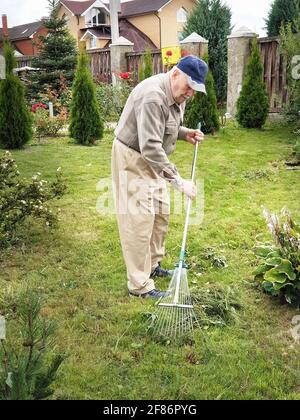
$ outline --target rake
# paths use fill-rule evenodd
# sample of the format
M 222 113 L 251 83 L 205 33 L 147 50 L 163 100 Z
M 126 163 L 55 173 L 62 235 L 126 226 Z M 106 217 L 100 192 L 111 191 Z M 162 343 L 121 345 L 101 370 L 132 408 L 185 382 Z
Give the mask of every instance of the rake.
M 174 271 L 171 281 L 168 288 L 168 295 L 160 300 L 157 306 L 157 310 L 150 326 L 153 331 L 153 335 L 175 339 L 187 335 L 193 334 L 193 328 L 196 318 L 189 290 L 187 272 L 187 266 L 185 262 L 185 253 L 191 206 L 192 201 L 189 197 L 188 201 L 183 238 L 179 260 Z M 191 180 L 194 182 L 198 149 L 199 144 L 197 140 L 195 147 L 192 168 Z M 198 128 L 200 131 L 201 125 L 199 122 Z

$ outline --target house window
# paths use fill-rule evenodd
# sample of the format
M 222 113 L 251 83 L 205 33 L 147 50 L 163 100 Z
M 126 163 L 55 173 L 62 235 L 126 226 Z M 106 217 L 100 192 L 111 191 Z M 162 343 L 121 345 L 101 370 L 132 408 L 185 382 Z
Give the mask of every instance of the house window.
M 64 13 L 62 17 L 65 21 L 67 24 L 69 20 L 69 16 L 68 15 Z
M 97 38 L 94 37 L 90 38 L 90 48 L 96 48 L 96 39 Z
M 180 23 L 185 23 L 187 22 L 188 14 L 188 13 L 183 7 L 177 11 L 177 22 Z
M 178 42 L 179 42 L 183 40 L 183 31 L 179 31 L 177 32 Z
M 97 8 L 93 8 L 87 16 L 86 22 L 87 26 L 96 26 L 101 25 L 106 23 L 106 16 L 104 12 Z

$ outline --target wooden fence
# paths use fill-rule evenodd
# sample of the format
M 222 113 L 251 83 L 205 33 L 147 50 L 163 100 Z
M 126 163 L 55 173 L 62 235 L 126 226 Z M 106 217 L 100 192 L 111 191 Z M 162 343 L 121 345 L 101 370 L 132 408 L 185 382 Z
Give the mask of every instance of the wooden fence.
M 128 53 L 126 54 L 127 62 L 127 71 L 131 73 L 132 73 L 132 78 L 137 84 L 138 80 L 138 73 L 140 64 L 143 62 L 143 58 L 145 54 L 145 52 L 131 52 L 133 53 Z M 161 50 L 152 50 L 153 68 L 153 74 L 157 74 L 161 73 L 165 71 L 165 69 L 162 62 Z
M 280 43 L 279 38 L 273 37 L 271 38 L 262 38 L 258 40 L 264 69 L 264 80 L 269 96 L 269 100 L 270 112 L 280 112 L 287 100 L 287 70 L 286 61 L 280 53 Z
M 111 63 L 110 49 L 97 49 L 90 51 L 86 51 L 90 57 L 91 61 L 91 69 L 93 76 L 95 80 L 108 83 L 112 83 Z
M 264 80 L 269 96 L 270 112 L 280 112 L 287 100 L 287 67 L 284 59 L 280 52 L 279 38 L 260 38 L 258 41 L 264 69 Z M 91 59 L 91 71 L 95 80 L 110 83 L 112 82 L 111 66 L 110 49 L 96 49 L 91 51 L 87 51 Z M 127 64 L 127 71 L 132 73 L 132 78 L 136 84 L 138 81 L 138 72 L 140 64 L 142 63 L 145 52 L 133 52 L 126 54 Z M 158 74 L 167 70 L 163 65 L 160 50 L 152 50 L 153 66 L 153 74 Z M 31 66 L 32 56 L 17 57 L 17 67 Z

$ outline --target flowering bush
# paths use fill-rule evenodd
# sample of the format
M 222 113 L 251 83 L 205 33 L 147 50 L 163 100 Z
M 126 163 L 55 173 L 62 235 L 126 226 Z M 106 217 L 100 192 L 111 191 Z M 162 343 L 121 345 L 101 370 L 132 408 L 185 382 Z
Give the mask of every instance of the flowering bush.
M 130 73 L 128 72 L 123 72 L 125 73 L 120 73 L 119 76 L 121 79 L 126 80 L 130 79 Z
M 38 108 L 47 109 L 47 107 L 44 103 L 40 102 L 37 103 L 33 105 L 32 105 L 31 109 L 33 113 L 36 113 L 36 111 Z
M 254 272 L 255 278 L 260 281 L 264 290 L 274 296 L 279 296 L 287 302 L 291 304 L 300 304 L 300 225 L 293 221 L 291 215 L 287 209 L 282 209 L 280 217 L 265 210 L 264 215 L 275 242 L 275 246 L 269 243 L 260 244 L 255 250 L 255 254 L 259 260 L 259 266 Z
M 33 125 L 34 131 L 35 136 L 39 138 L 40 141 L 41 137 L 50 136 L 56 136 L 61 129 L 66 125 L 68 118 L 67 110 L 64 107 L 59 114 L 51 118 L 48 113 L 48 111 L 41 107 L 38 107 L 35 112 Z
M 99 83 L 97 87 L 96 92 L 97 99 L 100 109 L 101 114 L 106 122 L 117 121 L 120 117 L 129 95 L 131 91 L 131 87 L 127 80 L 129 79 L 122 79 L 121 83 L 115 87 L 110 84 L 104 83 Z
M 31 216 L 38 219 L 44 219 L 46 225 L 49 227 L 55 226 L 58 220 L 57 215 L 52 212 L 47 203 L 53 199 L 62 197 L 66 189 L 66 186 L 60 169 L 57 169 L 56 178 L 53 182 L 49 183 L 41 178 L 40 172 L 33 176 L 31 180 L 21 179 L 17 166 L 10 153 L 6 152 L 0 156 L 0 249 L 16 241 L 16 228 L 23 223 L 28 216 Z

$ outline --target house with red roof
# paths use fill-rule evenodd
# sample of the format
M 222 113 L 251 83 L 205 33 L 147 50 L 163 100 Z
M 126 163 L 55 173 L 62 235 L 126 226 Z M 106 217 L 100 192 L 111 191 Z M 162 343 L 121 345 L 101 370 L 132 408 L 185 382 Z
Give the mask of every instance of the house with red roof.
M 192 11 L 196 4 L 196 0 L 132 0 L 127 2 L 121 3 L 119 15 L 119 32 L 121 36 L 134 43 L 134 51 L 143 51 L 148 48 L 154 49 L 177 45 L 179 44 L 184 24 L 187 20 L 188 14 Z M 76 38 L 78 42 L 85 42 L 86 48 L 88 50 L 96 48 L 107 48 L 111 42 L 111 38 L 110 5 L 99 0 L 94 1 L 92 0 L 87 1 L 61 0 L 59 3 L 59 15 L 66 18 L 70 32 Z

